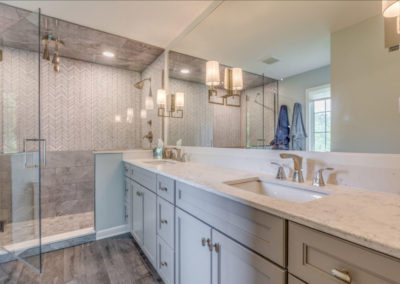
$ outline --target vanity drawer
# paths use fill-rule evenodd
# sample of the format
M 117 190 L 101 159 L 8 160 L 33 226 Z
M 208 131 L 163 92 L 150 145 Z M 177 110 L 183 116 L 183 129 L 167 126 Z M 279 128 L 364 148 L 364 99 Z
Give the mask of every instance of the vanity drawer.
M 286 221 L 280 218 L 243 204 L 217 195 L 180 182 L 176 182 L 176 206 L 190 213 L 245 246 L 278 264 L 284 267 L 286 266 Z
M 157 175 L 157 194 L 166 200 L 174 204 L 175 198 L 175 181 L 172 179 L 161 175 Z
M 156 178 L 156 174 L 152 172 L 139 167 L 134 167 L 133 172 L 133 178 L 136 182 L 150 190 L 154 192 L 156 192 L 156 182 L 157 184 Z
M 174 248 L 174 222 L 175 220 L 174 215 L 175 209 L 174 211 L 174 206 L 169 203 L 163 199 L 159 197 L 157 197 L 157 208 L 158 212 L 157 219 L 157 231 L 159 236 L 172 248 Z
M 164 282 L 164 283 L 169 284 L 173 284 L 174 282 L 174 251 L 159 237 L 158 236 L 157 243 L 157 250 L 158 258 L 157 271 Z
M 349 242 L 338 238 L 292 222 L 289 222 L 289 272 L 297 276 L 310 284 L 317 284 L 321 283 L 328 284 L 349 283 L 372 284 L 378 284 L 400 283 L 400 260 L 391 257 L 372 250 Z M 345 278 L 347 274 L 352 279 L 340 280 L 337 277 Z M 336 277 L 331 274 L 335 271 L 338 276 Z

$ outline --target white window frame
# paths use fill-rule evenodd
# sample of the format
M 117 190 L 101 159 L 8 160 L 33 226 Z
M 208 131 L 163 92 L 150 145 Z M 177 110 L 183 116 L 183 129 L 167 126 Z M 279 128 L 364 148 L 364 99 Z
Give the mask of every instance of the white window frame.
M 329 84 L 326 84 L 307 89 L 306 90 L 306 102 L 307 100 L 306 107 L 306 128 L 307 134 L 309 139 L 307 139 L 306 144 L 306 149 L 309 151 L 315 151 L 312 147 L 313 143 L 312 142 L 313 136 L 312 138 L 313 132 L 313 121 L 312 117 L 313 113 L 313 108 L 311 104 L 316 100 L 319 100 L 312 97 L 315 92 L 322 90 L 329 89 L 329 97 L 325 96 L 321 96 L 320 100 L 321 99 L 331 98 L 331 85 Z M 332 104 L 331 106 L 331 114 L 332 112 Z

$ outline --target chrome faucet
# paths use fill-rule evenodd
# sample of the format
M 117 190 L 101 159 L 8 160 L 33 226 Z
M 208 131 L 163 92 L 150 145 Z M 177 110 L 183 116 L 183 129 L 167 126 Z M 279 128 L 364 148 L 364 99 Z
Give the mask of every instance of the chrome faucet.
M 276 175 L 276 179 L 285 180 L 286 180 L 286 177 L 284 169 L 282 165 L 278 163 L 274 162 L 271 162 L 272 165 L 274 165 L 278 166 L 278 170 Z
M 315 175 L 313 181 L 313 186 L 322 187 L 320 186 L 325 186 L 325 182 L 323 176 L 323 171 L 325 170 L 329 170 L 330 171 L 335 169 L 331 168 L 322 168 L 315 172 Z
M 165 147 L 163 150 L 162 154 L 162 158 L 165 159 L 170 159 L 183 162 L 186 162 L 188 158 L 187 154 L 185 153 L 184 152 L 182 148 L 170 147 Z
M 294 182 L 303 183 L 304 181 L 302 170 L 302 162 L 303 158 L 297 155 L 291 154 L 284 153 L 280 154 L 280 157 L 284 159 L 290 158 L 293 159 L 294 164 L 294 168 L 293 179 L 292 179 Z

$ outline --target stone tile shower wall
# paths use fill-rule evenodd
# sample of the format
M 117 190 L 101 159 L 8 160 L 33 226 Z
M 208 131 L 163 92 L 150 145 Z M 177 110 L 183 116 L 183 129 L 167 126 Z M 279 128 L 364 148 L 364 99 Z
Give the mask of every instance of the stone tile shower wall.
M 94 185 L 93 150 L 110 149 L 131 149 L 141 146 L 140 121 L 139 117 L 141 97 L 141 91 L 134 88 L 133 84 L 141 79 L 141 73 L 96 64 L 61 58 L 61 73 L 55 73 L 51 63 L 41 60 L 41 136 L 47 141 L 47 164 L 42 176 L 42 218 L 48 218 L 71 214 L 93 211 Z M 10 157 L 9 153 L 23 152 L 23 138 L 38 138 L 38 97 L 37 54 L 17 49 L 3 48 L 3 60 L 0 64 L 0 87 L 2 94 L 0 101 L 0 125 L 2 136 L 0 140 L 0 179 L 1 183 L 0 194 L 0 219 L 11 220 L 11 202 L 9 202 L 12 190 Z M 134 116 L 131 120 L 127 118 L 127 108 L 133 108 Z

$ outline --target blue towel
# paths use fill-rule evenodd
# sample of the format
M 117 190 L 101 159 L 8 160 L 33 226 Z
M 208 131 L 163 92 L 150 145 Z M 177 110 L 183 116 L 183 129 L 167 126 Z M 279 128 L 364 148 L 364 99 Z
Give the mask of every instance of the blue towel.
M 302 107 L 300 103 L 295 103 L 294 106 L 292 121 L 291 133 L 290 138 L 291 136 L 291 149 L 296 150 L 305 150 L 305 143 L 307 135 L 305 130 L 302 113 Z
M 290 134 L 290 130 L 289 123 L 287 106 L 286 105 L 282 105 L 280 109 L 276 131 L 274 139 L 271 143 L 273 147 L 273 149 L 288 150 L 289 148 L 289 144 L 290 140 L 289 136 Z

